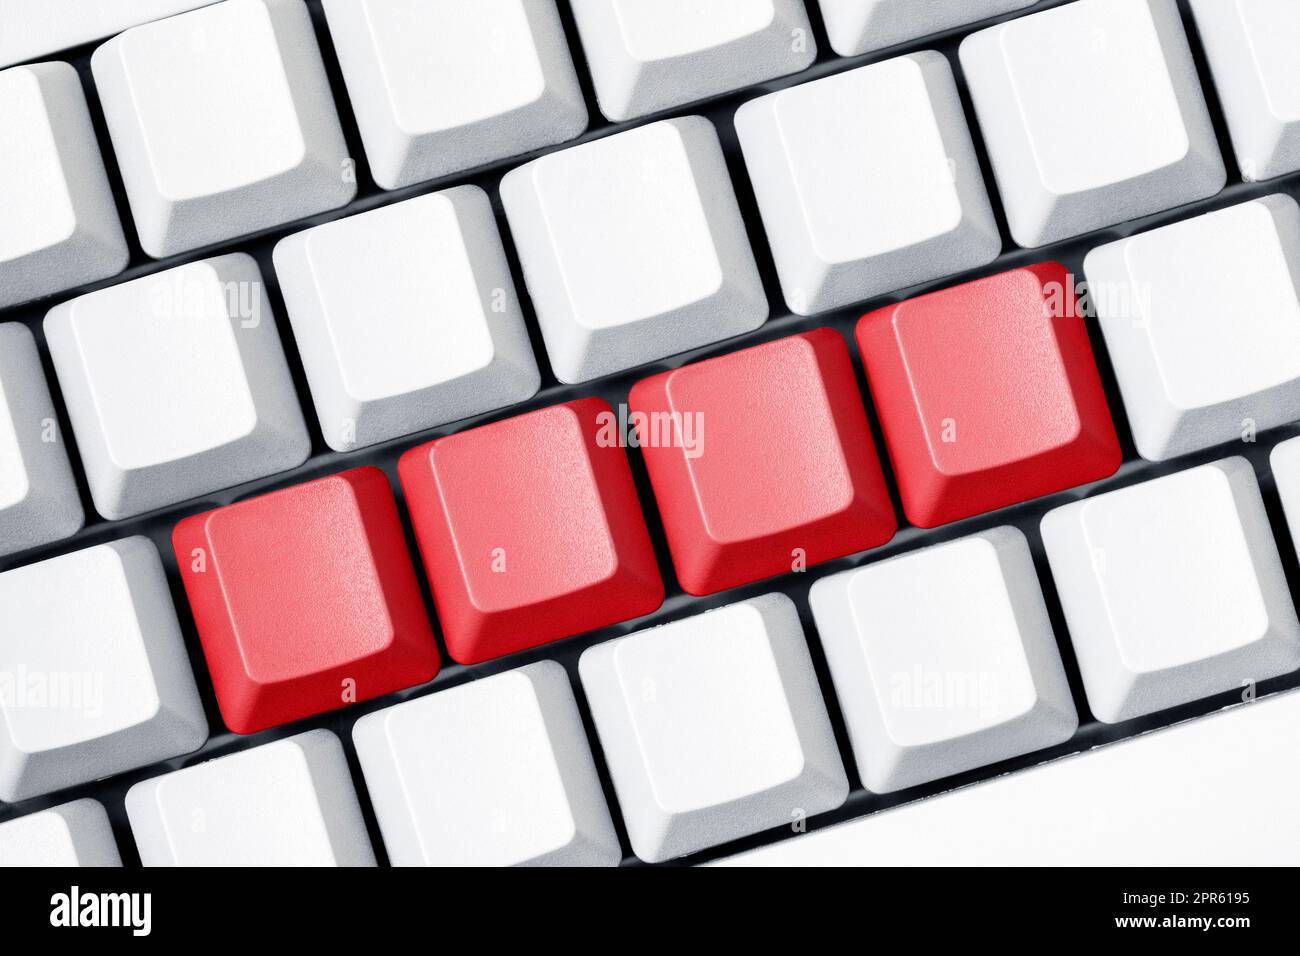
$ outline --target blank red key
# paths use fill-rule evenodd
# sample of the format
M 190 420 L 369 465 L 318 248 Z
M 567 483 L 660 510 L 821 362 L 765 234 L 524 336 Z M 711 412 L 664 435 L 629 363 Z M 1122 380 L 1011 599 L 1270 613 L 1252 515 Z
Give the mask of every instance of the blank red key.
M 1069 273 L 1060 263 L 1045 263 L 1004 273 L 893 305 L 862 317 L 857 327 L 857 337 L 907 517 L 914 525 L 929 528 L 1110 476 L 1121 464 L 1121 453 Z
M 686 592 L 703 595 L 881 545 L 892 537 L 897 526 L 846 345 L 839 333 L 824 329 L 786 338 L 673 370 L 636 383 L 628 402 L 659 505 L 678 578 Z
M 378 469 L 365 466 L 189 517 L 175 527 L 173 542 L 224 722 L 235 733 L 250 733 L 422 683 L 436 676 L 440 661 L 387 477 Z
M 625 454 L 610 423 L 614 415 L 608 403 L 592 398 L 550 407 L 439 439 L 406 452 L 399 461 L 399 474 L 431 584 L 449 655 L 461 663 L 476 663 L 648 613 L 661 605 L 665 593 Z

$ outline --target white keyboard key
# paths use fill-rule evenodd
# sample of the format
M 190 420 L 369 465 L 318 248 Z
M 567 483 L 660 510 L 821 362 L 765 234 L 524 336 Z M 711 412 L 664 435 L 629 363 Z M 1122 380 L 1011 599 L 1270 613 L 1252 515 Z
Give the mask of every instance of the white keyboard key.
M 21 62 L 109 36 L 135 25 L 207 5 L 216 0 L 95 0 L 91 3 L 81 0 L 0 0 L 0 21 L 6 28 L 0 32 L 0 66 Z
M 818 0 L 832 49 L 841 56 L 855 56 L 1002 14 L 1030 7 L 1036 0 L 901 0 Z
M 1273 448 L 1270 457 L 1270 466 L 1277 490 L 1281 500 L 1293 542 L 1300 548 L 1300 437 L 1281 442 Z
M 110 520 L 122 519 L 291 468 L 305 461 L 311 448 L 258 267 L 250 256 L 240 253 L 192 263 L 73 299 L 50 311 L 44 327 L 97 511 Z
M 17 322 L 0 324 L 0 557 L 68 537 L 80 530 L 84 523 L 84 513 L 32 333 Z
M 0 309 L 118 274 L 126 267 L 129 255 L 78 75 L 71 65 L 56 61 L 0 71 L 0 235 Z
M 1191 5 L 1227 122 L 1237 160 L 1246 181 L 1263 180 L 1300 170 L 1300 60 L 1295 55 L 1295 43 L 1300 34 L 1300 5 L 1293 0 L 1191 0 Z
M 1117 723 L 1294 671 L 1300 666 L 1300 630 L 1253 470 L 1244 458 L 1230 458 L 1063 506 L 1048 513 L 1041 523 L 1042 534 L 1092 712 L 1102 722 Z
M 1226 175 L 1175 0 L 1081 0 L 1003 23 L 968 37 L 961 45 L 961 59 L 1013 236 L 1021 246 L 1035 247 L 1214 195 L 1224 186 Z
M 589 118 L 553 0 L 325 0 L 324 6 L 373 177 L 382 188 L 395 189 L 559 143 L 581 134 Z
M 465 186 L 401 202 L 310 229 L 281 241 L 274 252 L 275 266 L 325 439 L 332 448 L 342 451 L 373 444 L 523 401 L 538 392 L 540 378 L 488 197 L 479 187 Z
M 207 738 L 207 726 L 157 548 L 145 537 L 131 537 L 0 573 L 0 608 L 4 608 L 3 639 L 0 643 L 0 800 L 14 802 L 195 751 Z
M 318 729 L 179 770 L 135 784 L 126 794 L 126 809 L 144 866 L 294 867 L 375 866 L 375 861 L 344 753 L 337 737 L 328 730 Z
M 354 740 L 391 862 L 397 866 L 615 866 L 621 861 L 621 850 L 603 795 L 565 668 L 552 661 L 544 661 L 394 706 L 362 718 L 354 727 Z
M 355 196 L 356 184 L 307 9 L 301 0 L 227 0 L 221 3 L 131 29 L 102 45 L 92 57 L 93 72 L 143 249 L 154 258 L 162 258 L 343 206 Z
M 581 677 L 634 850 L 644 862 L 661 862 L 780 825 L 801 825 L 806 817 L 839 807 L 847 798 L 848 786 L 794 604 L 783 594 L 770 594 L 598 645 L 585 651 L 580 660 Z
M 816 48 L 802 0 L 711 0 L 707 4 L 689 0 L 570 0 L 601 111 L 612 121 L 628 120 L 806 69 L 816 57 Z
M 760 866 L 1158 866 L 1294 866 L 1300 839 L 1300 814 L 1295 813 L 1295 795 L 1300 786 L 1300 691 L 1290 691 L 1096 749 L 765 847 L 723 861 L 721 865 Z
M 0 824 L 0 867 L 121 867 L 121 860 L 106 812 L 98 801 L 87 798 L 74 801 Z
M 892 792 L 1062 743 L 1074 736 L 1078 720 L 1026 541 L 1018 529 L 1002 527 L 824 578 L 813 585 L 809 597 L 864 785 L 876 793 Z
M 500 192 L 554 372 L 561 382 L 573 385 L 759 328 L 768 316 L 768 307 L 714 127 L 700 116 L 654 123 L 545 156 L 509 172 L 501 181 Z
M 1160 461 L 1229 441 L 1254 438 L 1256 432 L 1300 419 L 1300 206 L 1290 197 L 1279 194 L 1206 214 L 1096 248 L 1084 260 L 1089 296 L 1099 317 L 1137 448 L 1145 459 Z
M 798 314 L 814 314 L 992 262 L 1001 250 L 1001 241 L 948 61 L 940 53 L 928 51 L 845 72 L 762 97 L 743 105 L 734 119 L 788 306 Z

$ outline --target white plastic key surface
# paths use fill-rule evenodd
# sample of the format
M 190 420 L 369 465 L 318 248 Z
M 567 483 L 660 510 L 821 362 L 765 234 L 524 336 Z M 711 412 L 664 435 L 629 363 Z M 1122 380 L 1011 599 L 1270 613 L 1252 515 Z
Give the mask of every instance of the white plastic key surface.
M 722 865 L 761 866 L 1205 866 L 1293 866 L 1300 843 L 1300 814 L 1294 813 L 1295 795 L 1300 786 L 1300 691 L 1290 691 L 1019 772 L 774 844 L 722 861 Z
M 1079 0 L 994 26 L 969 37 L 961 45 L 961 60 L 1004 204 L 1011 234 L 1020 246 L 1035 247 L 1215 195 L 1227 178 L 1175 0 Z
M 1037 0 L 889 0 L 818 0 L 832 49 L 841 56 L 855 56 L 980 20 L 1032 6 Z
M 125 804 L 134 837 L 144 866 L 290 867 L 375 866 L 375 860 L 339 738 L 327 730 L 319 729 L 192 766 L 138 783 L 128 791 Z
M 847 799 L 848 785 L 793 602 L 783 594 L 770 594 L 598 645 L 582 653 L 579 670 L 635 854 L 646 862 L 661 862 L 776 826 L 800 824 L 808 816 L 836 808 Z
M 106 812 L 97 800 L 86 798 L 34 813 L 0 824 L 0 867 L 121 867 L 121 860 Z
M 559 663 L 544 661 L 391 707 L 360 719 L 353 729 L 355 743 L 391 862 L 399 866 L 502 866 L 507 865 L 616 866 L 622 852 L 603 796 L 567 674 Z
M 32 333 L 19 323 L 0 323 L 0 557 L 74 535 L 84 524 L 84 513 Z
M 308 12 L 302 0 L 229 0 L 129 30 L 99 47 L 91 59 L 95 79 L 142 247 L 152 257 L 161 258 L 342 206 L 356 194 L 356 176 L 345 145 Z
M 320 226 L 280 241 L 274 252 L 275 266 L 326 442 L 340 452 L 426 429 L 528 399 L 539 389 L 540 378 L 488 197 L 478 186 L 464 186 L 398 203 Z
M 0 0 L 0 23 L 6 28 L 0 31 L 0 67 L 50 54 L 109 36 L 136 25 L 210 4 L 217 0 L 95 0 L 89 4 L 84 0 Z
M 241 253 L 200 261 L 82 296 L 51 310 L 44 327 L 96 508 L 106 519 L 117 520 L 294 467 L 308 458 L 310 445 L 258 267 L 251 257 Z
M 1291 0 L 1191 0 L 1191 6 L 1224 112 L 1239 166 L 1246 181 L 1263 180 L 1300 170 L 1300 60 L 1295 55 L 1295 43 L 1300 34 L 1300 5 Z
M 191 752 L 206 740 L 207 726 L 157 549 L 148 539 L 135 536 L 0 573 L 0 606 L 3 610 L 0 646 L 0 800 L 14 802 Z
M 768 307 L 714 127 L 700 116 L 654 123 L 545 156 L 507 173 L 499 190 L 554 370 L 559 381 L 573 385 L 756 329 L 767 319 Z
M 880 793 L 892 792 L 1062 743 L 1074 735 L 1078 720 L 1025 538 L 1015 528 L 1003 527 L 827 577 L 813 584 L 810 602 L 849 733 L 860 776 L 868 789 Z
M 1300 542 L 1300 436 L 1281 442 L 1273 448 L 1270 457 L 1270 467 L 1294 543 Z
M 1164 460 L 1224 442 L 1251 438 L 1259 431 L 1300 419 L 1300 207 L 1291 197 L 1279 194 L 1209 213 L 1094 249 L 1084 260 L 1089 296 L 1097 311 L 1139 454 L 1150 460 Z
M 609 120 L 623 121 L 804 70 L 815 60 L 816 48 L 802 0 L 711 0 L 707 4 L 689 0 L 570 0 L 601 110 Z
M 78 75 L 70 64 L 55 61 L 0 71 L 0 235 L 0 309 L 118 274 L 127 266 L 128 252 Z M 0 8 L 0 37 L 9 30 Z
M 814 314 L 991 262 L 1001 250 L 1001 241 L 948 61 L 940 53 L 927 51 L 846 72 L 774 93 L 744 104 L 734 119 L 788 306 L 798 314 Z
M 553 0 L 326 0 L 324 7 L 374 179 L 384 189 L 395 189 L 569 140 L 584 131 L 589 118 Z
M 1041 532 L 1092 712 L 1100 721 L 1117 723 L 1294 671 L 1300 666 L 1300 629 L 1252 467 L 1244 458 L 1230 458 L 1063 506 L 1046 514 Z

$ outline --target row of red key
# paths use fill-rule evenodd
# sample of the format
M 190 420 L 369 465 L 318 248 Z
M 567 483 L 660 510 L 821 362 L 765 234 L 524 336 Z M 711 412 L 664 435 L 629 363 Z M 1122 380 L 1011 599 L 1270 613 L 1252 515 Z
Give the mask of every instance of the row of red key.
M 845 342 L 838 332 L 821 328 L 646 378 L 632 389 L 623 415 L 594 397 L 550 407 L 432 441 L 404 454 L 398 469 L 450 656 L 472 664 L 649 613 L 662 604 L 664 588 L 623 446 L 631 433 L 644 456 L 679 582 L 689 594 L 707 594 L 882 545 L 895 534 L 897 523 Z M 439 659 L 387 476 L 366 466 L 190 517 L 175 528 L 174 544 L 224 720 L 234 732 L 245 734 L 422 683 L 436 675 Z M 863 316 L 856 331 L 906 517 L 928 528 L 1105 477 L 1119 468 L 1121 454 L 1068 273 L 1060 264 L 1046 264 L 1013 271 L 918 298 Z

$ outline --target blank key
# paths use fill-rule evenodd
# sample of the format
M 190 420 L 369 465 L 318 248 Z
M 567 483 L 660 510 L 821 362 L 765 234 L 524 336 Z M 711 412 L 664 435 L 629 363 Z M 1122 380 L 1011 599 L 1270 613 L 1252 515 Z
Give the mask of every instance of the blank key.
M 620 122 L 805 69 L 815 59 L 816 49 L 802 0 L 711 0 L 707 4 L 688 0 L 573 0 L 572 7 L 602 112 L 610 119 Z
M 0 230 L 0 309 L 114 275 L 126 268 L 128 252 L 78 75 L 71 65 L 57 61 L 0 71 Z M 1 6 L 0 21 L 6 20 Z
M 1100 721 L 1120 722 L 1288 673 L 1300 666 L 1300 629 L 1252 467 L 1244 458 L 1230 458 L 1057 508 L 1042 519 L 1042 534 L 1092 712 Z
M 890 0 L 818 0 L 832 48 L 841 56 L 855 56 L 993 16 L 1030 7 L 1036 0 Z
M 144 866 L 277 866 L 290 867 L 375 866 L 375 860 L 339 738 L 329 731 L 319 729 L 185 768 L 137 784 L 128 791 L 125 805 Z
M 1067 741 L 1079 723 L 1026 541 L 1018 529 L 1003 527 L 832 576 L 815 583 L 809 597 L 864 784 L 875 793 L 893 792 Z
M 1270 179 L 1300 169 L 1300 61 L 1295 54 L 1295 43 L 1300 34 L 1300 5 L 1290 0 L 1192 0 L 1191 5 L 1226 117 L 1238 163 L 1246 181 Z
M 1227 179 L 1175 0 L 1080 0 L 982 30 L 962 42 L 961 59 L 1005 207 L 1012 236 L 1021 246 L 1034 247 L 1215 195 Z
M 120 867 L 121 862 L 108 817 L 102 804 L 93 799 L 86 798 L 20 817 L 0 824 L 0 867 Z
M 708 120 L 697 116 L 658 122 L 545 156 L 509 172 L 500 183 L 501 196 L 540 322 L 552 367 L 560 382 L 576 384 L 756 329 L 768 316 L 768 307 L 714 127 Z
M 991 262 L 1001 250 L 1001 242 L 948 61 L 940 53 L 925 51 L 811 82 L 751 101 L 737 111 L 735 123 L 789 307 L 806 316 Z
M 101 46 L 92 57 L 94 76 L 143 249 L 157 259 L 342 206 L 356 194 L 356 184 L 307 9 L 301 0 L 230 0 L 128 30 Z
M 838 807 L 847 798 L 848 786 L 793 602 L 783 594 L 771 594 L 605 643 L 585 651 L 580 661 L 581 676 L 636 856 L 648 862 L 661 862 L 779 825 L 802 825 L 806 817 Z
M 398 866 L 500 866 L 504 865 L 613 866 L 621 861 L 621 850 L 605 802 L 566 672 L 554 661 L 544 661 L 382 710 L 359 720 L 352 732 L 391 861 Z
M 182 266 L 73 299 L 49 312 L 44 327 L 97 510 L 106 518 L 117 520 L 297 466 L 307 458 L 310 446 L 256 261 L 244 254 L 234 254 Z
M 1256 432 L 1300 419 L 1300 207 L 1293 198 L 1279 194 L 1213 212 L 1096 248 L 1084 259 L 1089 295 L 1098 315 L 1139 453 L 1149 460 L 1164 460 L 1227 441 L 1253 440 Z
M 430 428 L 527 399 L 537 392 L 540 378 L 487 194 L 476 186 L 462 186 L 332 222 L 282 240 L 275 249 L 275 264 L 325 440 L 333 449 L 344 451 Z
M 571 139 L 587 128 L 587 114 L 554 0 L 326 0 L 324 7 L 375 180 L 383 188 L 394 189 Z

